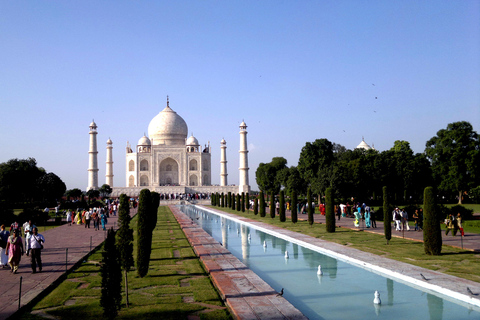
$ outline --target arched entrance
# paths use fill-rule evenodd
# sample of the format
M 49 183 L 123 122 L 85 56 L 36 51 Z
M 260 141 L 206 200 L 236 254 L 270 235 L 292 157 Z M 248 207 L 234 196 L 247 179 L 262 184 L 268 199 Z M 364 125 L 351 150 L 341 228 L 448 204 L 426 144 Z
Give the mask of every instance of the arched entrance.
M 160 163 L 159 178 L 159 183 L 161 186 L 166 185 L 179 185 L 179 166 L 177 162 L 173 159 L 171 158 L 166 158 Z

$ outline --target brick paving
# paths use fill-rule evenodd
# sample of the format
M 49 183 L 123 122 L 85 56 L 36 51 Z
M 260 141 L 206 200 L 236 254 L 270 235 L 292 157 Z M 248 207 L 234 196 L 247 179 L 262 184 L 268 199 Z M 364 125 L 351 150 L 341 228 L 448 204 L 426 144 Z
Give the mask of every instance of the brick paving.
M 32 270 L 30 266 L 30 257 L 24 255 L 21 260 L 19 269 L 17 274 L 10 273 L 10 269 L 0 269 L 0 281 L 2 285 L 2 297 L 0 300 L 0 320 L 6 319 L 13 316 L 19 307 L 19 299 L 20 279 L 22 279 L 20 303 L 22 307 L 30 302 L 51 285 L 65 274 L 66 268 L 69 270 L 78 262 L 82 260 L 92 250 L 104 241 L 107 233 L 102 230 L 94 231 L 92 221 L 90 229 L 83 226 L 85 225 L 74 225 L 70 226 L 67 224 L 42 232 L 42 227 L 39 227 L 39 233 L 45 237 L 44 249 L 42 251 L 42 259 L 43 269 L 41 273 L 32 274 Z M 117 228 L 117 216 L 111 216 L 108 220 L 107 228 L 113 227 Z M 133 209 L 130 214 L 134 214 Z

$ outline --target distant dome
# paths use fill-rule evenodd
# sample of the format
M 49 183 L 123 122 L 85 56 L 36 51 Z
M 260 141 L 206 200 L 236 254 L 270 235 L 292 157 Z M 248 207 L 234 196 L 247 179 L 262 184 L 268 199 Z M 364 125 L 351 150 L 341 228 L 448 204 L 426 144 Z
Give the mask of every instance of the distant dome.
M 137 145 L 140 146 L 151 146 L 151 142 L 149 138 L 144 135 L 140 140 L 139 140 Z
M 169 145 L 173 145 L 184 144 L 187 137 L 188 132 L 188 128 L 186 123 L 183 118 L 170 108 L 167 101 L 167 107 L 163 110 L 156 116 L 152 119 L 148 127 L 148 134 L 154 145 L 158 145 L 162 144 Z
M 187 140 L 186 145 L 189 146 L 199 146 L 199 143 L 197 139 L 192 135 L 193 136 L 190 136 Z
M 89 126 L 90 127 L 97 127 L 96 123 L 93 121 L 92 122 Z
M 362 138 L 362 142 L 355 148 L 358 149 L 363 149 L 367 150 L 372 149 Z
M 112 140 L 110 138 L 107 140 L 107 144 L 113 144 Z
M 226 144 L 226 143 L 225 139 L 222 139 L 220 143 L 222 144 Z
M 243 121 L 242 122 L 240 125 L 240 127 L 247 127 L 246 123 Z

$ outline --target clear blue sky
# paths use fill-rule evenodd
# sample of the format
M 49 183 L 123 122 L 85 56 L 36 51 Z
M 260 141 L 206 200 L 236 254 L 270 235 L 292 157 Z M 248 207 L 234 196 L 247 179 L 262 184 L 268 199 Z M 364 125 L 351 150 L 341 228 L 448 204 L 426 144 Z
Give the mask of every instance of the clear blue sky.
M 0 147 L 0 163 L 15 158 L 33 157 L 41 167 L 60 176 L 69 188 L 87 189 L 89 125 L 93 118 L 98 125 L 99 167 L 99 185 L 105 182 L 105 147 L 109 136 L 114 142 L 114 186 L 125 186 L 125 147 L 128 140 L 134 146 L 147 130 L 150 120 L 164 108 L 169 94 L 171 108 L 184 118 L 189 128 L 202 145 L 210 141 L 212 148 L 212 183 L 219 183 L 220 139 L 226 139 L 229 184 L 238 184 L 239 123 L 244 119 L 248 126 L 250 181 L 255 190 L 255 170 L 260 162 L 269 162 L 275 156 L 285 156 L 289 166 L 297 164 L 300 151 L 307 141 L 324 138 L 353 150 L 365 136 L 365 141 L 381 151 L 391 148 L 395 140 L 408 140 L 414 152 L 424 152 L 425 142 L 451 122 L 466 120 L 480 133 L 480 1 L 292 1 L 0 1 Z

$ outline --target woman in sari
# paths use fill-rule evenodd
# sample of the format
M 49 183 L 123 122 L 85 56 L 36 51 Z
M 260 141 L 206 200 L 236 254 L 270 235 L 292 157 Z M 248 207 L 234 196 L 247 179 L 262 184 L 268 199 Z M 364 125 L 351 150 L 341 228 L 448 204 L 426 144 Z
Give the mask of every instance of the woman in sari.
M 23 242 L 20 236 L 19 237 L 19 233 L 18 229 L 14 229 L 13 234 L 9 237 L 6 249 L 8 253 L 9 257 L 8 262 L 11 268 L 11 272 L 16 273 L 18 269 L 21 258 L 21 257 L 24 253 L 24 249 Z

